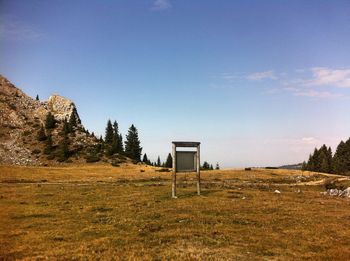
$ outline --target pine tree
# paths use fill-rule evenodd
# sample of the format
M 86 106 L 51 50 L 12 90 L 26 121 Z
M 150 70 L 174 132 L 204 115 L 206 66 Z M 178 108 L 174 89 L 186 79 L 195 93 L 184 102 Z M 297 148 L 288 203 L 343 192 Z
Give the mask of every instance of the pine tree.
M 110 120 L 108 120 L 107 125 L 105 132 L 105 140 L 104 140 L 106 144 L 111 145 L 113 141 L 113 139 L 114 133 L 112 124 Z
M 135 126 L 132 124 L 128 131 L 128 134 L 126 135 L 125 148 L 125 154 L 130 158 L 138 162 L 141 161 L 141 157 L 142 147 L 140 147 L 140 143 L 138 135 L 138 132 Z
M 113 127 L 113 139 L 112 143 L 111 147 L 112 145 L 112 150 L 113 154 L 115 153 L 119 153 L 122 151 L 119 151 L 120 147 L 120 141 L 119 130 L 118 123 L 115 121 L 114 120 Z
M 62 136 L 64 136 L 68 134 L 69 132 L 70 134 L 70 130 L 71 130 L 67 121 L 67 119 L 64 119 L 62 129 Z
M 349 139 L 345 142 L 341 141 L 337 148 L 334 156 L 333 161 L 334 172 L 338 174 L 347 174 L 347 172 L 350 172 L 350 139 Z
M 46 117 L 45 125 L 46 129 L 51 129 L 55 128 L 56 124 L 56 121 L 54 117 L 51 112 L 48 112 L 48 113 Z
M 69 119 L 68 126 L 69 132 L 73 132 L 74 131 L 74 127 L 77 127 L 77 118 L 75 113 L 73 111 Z
M 37 134 L 37 137 L 38 141 L 44 141 L 48 138 L 47 137 L 45 133 L 45 130 L 43 126 L 44 125 L 41 125 L 39 130 Z
M 45 145 L 44 153 L 48 155 L 50 155 L 52 153 L 53 149 L 53 143 L 51 134 L 50 133 L 47 137 Z
M 208 162 L 206 161 L 205 160 L 202 166 L 202 169 L 205 170 L 209 170 L 210 168 L 210 166 Z
M 143 156 L 142 162 L 146 164 L 150 163 L 149 162 L 146 152 Z
M 118 149 L 118 153 L 123 154 L 124 152 L 123 139 L 121 134 L 119 134 L 119 138 Z
M 158 155 L 157 162 L 158 163 L 156 163 L 159 168 L 161 165 L 161 161 L 159 156 Z
M 210 164 L 210 168 L 208 169 L 213 170 L 214 170 L 213 166 L 214 165 Z
M 70 154 L 70 152 L 68 146 L 69 141 L 68 140 L 68 136 L 66 133 L 61 141 L 60 140 L 59 147 L 59 161 L 63 161 L 69 158 Z
M 165 167 L 170 168 L 172 168 L 173 160 L 171 153 L 169 153 L 166 160 Z
M 220 169 L 219 164 L 220 163 L 216 163 L 216 165 L 215 169 L 218 170 Z
M 36 95 L 36 101 L 39 101 L 39 95 Z

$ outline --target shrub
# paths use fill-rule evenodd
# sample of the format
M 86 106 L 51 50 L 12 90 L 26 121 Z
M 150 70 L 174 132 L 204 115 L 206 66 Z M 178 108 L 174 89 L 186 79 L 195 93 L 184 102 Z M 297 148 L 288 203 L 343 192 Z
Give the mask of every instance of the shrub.
M 116 160 L 112 160 L 111 165 L 115 167 L 119 167 L 120 166 Z
M 250 168 L 245 168 L 245 171 L 249 171 L 253 170 L 249 167 Z
M 92 163 L 97 162 L 101 160 L 101 158 L 96 155 L 87 155 L 85 158 L 87 163 Z
M 41 152 L 41 150 L 39 149 L 34 149 L 32 152 L 32 154 L 40 154 Z

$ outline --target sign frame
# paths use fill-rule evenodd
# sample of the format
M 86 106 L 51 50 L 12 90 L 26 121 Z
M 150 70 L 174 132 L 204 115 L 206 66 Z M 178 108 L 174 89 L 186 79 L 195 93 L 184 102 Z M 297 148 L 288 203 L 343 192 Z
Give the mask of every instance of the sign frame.
M 197 180 L 197 193 L 199 196 L 201 192 L 200 177 L 200 142 L 193 142 L 177 141 L 173 141 L 172 144 L 172 154 L 173 162 L 172 167 L 173 165 L 172 178 L 172 198 L 177 198 L 176 193 L 176 174 L 179 172 L 196 172 Z M 194 168 L 192 168 L 188 170 L 184 170 L 180 168 L 178 168 L 178 158 L 177 160 L 178 153 L 183 153 L 183 155 L 188 154 L 193 154 L 194 165 L 193 163 Z M 188 148 L 196 148 L 196 151 L 177 151 L 178 146 L 179 147 Z

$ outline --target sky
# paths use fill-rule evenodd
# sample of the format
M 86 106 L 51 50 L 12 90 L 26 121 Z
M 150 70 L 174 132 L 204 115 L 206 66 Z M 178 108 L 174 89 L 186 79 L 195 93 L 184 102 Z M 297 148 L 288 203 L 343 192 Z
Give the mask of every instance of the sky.
M 159 155 L 163 161 L 171 150 L 171 141 L 201 141 L 201 160 L 214 164 L 219 163 L 222 168 L 257 166 L 273 166 L 298 163 L 306 160 L 315 147 L 319 147 L 324 143 L 335 150 L 338 143 L 350 137 L 350 1 L 316 1 L 295 1 L 165 0 L 128 0 L 110 1 L 56 0 L 49 1 L 29 0 L 0 0 L 0 73 L 33 98 L 38 94 L 43 101 L 53 94 L 59 94 L 74 101 L 83 123 L 90 131 L 103 136 L 107 120 L 116 120 L 119 124 L 122 134 L 126 134 L 130 125 L 134 124 L 138 129 L 143 151 L 154 161 Z

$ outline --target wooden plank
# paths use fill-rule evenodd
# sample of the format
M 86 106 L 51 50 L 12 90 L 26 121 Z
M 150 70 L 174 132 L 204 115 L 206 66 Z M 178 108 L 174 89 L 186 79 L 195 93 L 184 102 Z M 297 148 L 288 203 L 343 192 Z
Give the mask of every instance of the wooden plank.
M 178 141 L 173 141 L 172 143 L 177 147 L 196 147 L 201 143 L 199 142 L 194 142 Z
M 201 182 L 200 177 L 200 144 L 198 144 L 197 149 L 197 193 L 199 196 L 201 192 L 201 188 L 200 183 Z
M 173 166 L 172 179 L 172 198 L 176 198 L 176 171 L 177 173 L 176 165 L 176 146 L 177 145 L 173 144 L 172 149 Z

